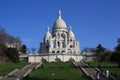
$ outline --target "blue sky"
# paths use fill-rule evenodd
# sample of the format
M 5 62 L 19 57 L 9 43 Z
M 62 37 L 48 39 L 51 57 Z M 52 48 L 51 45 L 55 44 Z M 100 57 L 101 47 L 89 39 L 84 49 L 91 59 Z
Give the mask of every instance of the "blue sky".
M 28 46 L 30 49 L 30 47 L 34 47 L 39 48 L 39 43 L 43 41 L 43 38 L 46 31 L 47 26 L 50 26 L 50 31 L 52 30 L 53 24 L 57 17 L 57 13 L 60 8 L 62 15 L 62 16 L 68 27 L 71 26 L 74 33 L 75 33 L 76 39 L 77 40 L 80 42 L 80 46 L 82 50 L 85 47 L 90 47 L 94 48 L 95 47 L 100 43 L 105 47 L 109 49 L 113 50 L 114 48 L 117 44 L 117 38 L 120 38 L 120 0 L 0 0 L 0 25 L 4 28 L 5 28 L 8 33 L 14 36 L 19 36 L 22 40 L 22 42 Z

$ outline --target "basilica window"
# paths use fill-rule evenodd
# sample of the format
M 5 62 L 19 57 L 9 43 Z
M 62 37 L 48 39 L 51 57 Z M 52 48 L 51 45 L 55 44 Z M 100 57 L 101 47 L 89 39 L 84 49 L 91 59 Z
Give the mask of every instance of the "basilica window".
M 54 45 L 53 43 L 54 48 L 56 48 L 56 44 L 54 40 Z
M 65 51 L 62 51 L 62 53 L 65 53 Z
M 63 33 L 62 32 L 61 37 L 65 38 L 65 34 Z
M 65 43 L 63 41 L 62 46 L 64 49 L 65 47 Z
M 58 34 L 58 38 L 60 38 L 60 34 Z
M 56 37 L 55 33 L 52 37 Z
M 49 45 L 46 45 L 46 49 L 49 49 Z
M 70 48 L 73 48 L 72 44 L 71 46 L 70 44 Z
M 47 44 L 49 42 L 47 39 Z
M 52 51 L 53 54 L 55 54 L 55 51 Z
M 57 53 L 60 53 L 60 51 L 57 51 Z
M 70 42 L 72 42 L 72 39 L 70 39 Z
M 58 47 L 60 47 L 60 42 L 58 40 Z

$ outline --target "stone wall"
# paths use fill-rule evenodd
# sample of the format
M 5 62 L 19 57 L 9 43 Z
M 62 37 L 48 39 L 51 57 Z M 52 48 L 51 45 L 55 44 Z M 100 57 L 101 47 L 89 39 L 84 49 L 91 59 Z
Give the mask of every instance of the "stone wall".
M 67 54 L 68 55 L 64 54 L 58 54 L 60 55 L 56 54 L 58 55 L 53 54 L 55 55 L 51 54 L 47 55 L 49 54 L 45 55 L 29 55 L 28 62 L 32 63 L 35 62 L 42 62 L 40 61 L 44 60 L 48 62 L 55 62 L 59 60 L 60 61 L 66 62 L 67 61 L 73 60 L 77 62 L 80 62 L 82 60 L 82 56 L 81 55 L 77 55 Z

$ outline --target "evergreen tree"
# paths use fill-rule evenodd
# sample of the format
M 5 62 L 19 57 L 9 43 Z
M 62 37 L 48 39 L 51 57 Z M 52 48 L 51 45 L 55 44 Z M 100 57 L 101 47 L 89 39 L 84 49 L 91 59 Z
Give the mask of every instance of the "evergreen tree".
M 2 43 L 0 41 L 0 61 L 5 61 L 7 59 L 6 52 L 7 47 Z
M 120 38 L 119 37 L 117 43 L 118 43 L 115 49 L 115 52 L 120 53 Z
M 10 61 L 15 63 L 18 62 L 19 62 L 19 54 L 16 48 L 7 48 L 7 49 L 6 53 Z
M 96 52 L 95 56 L 97 57 L 97 61 L 102 61 L 102 58 L 104 54 L 106 49 L 100 44 L 98 44 L 98 46 L 96 48 Z
M 112 60 L 110 61 L 117 62 L 118 62 L 120 68 L 120 38 L 118 38 L 117 44 L 118 43 L 116 47 L 115 48 L 115 52 L 112 54 L 110 59 Z
M 106 49 L 104 47 L 103 48 L 101 44 L 98 44 L 97 48 L 96 46 L 96 52 L 99 52 L 100 53 L 105 51 Z
M 96 55 L 98 56 L 102 55 L 105 51 L 106 50 L 101 44 L 98 44 L 97 48 L 96 46 Z
M 22 53 L 26 53 L 27 48 L 25 44 L 23 44 L 20 49 L 20 50 Z

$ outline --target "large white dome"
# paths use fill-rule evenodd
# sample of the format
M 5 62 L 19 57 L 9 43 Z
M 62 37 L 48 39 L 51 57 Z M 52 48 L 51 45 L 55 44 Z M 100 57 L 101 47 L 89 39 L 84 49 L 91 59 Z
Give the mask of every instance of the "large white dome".
M 61 12 L 59 10 L 58 15 L 58 19 L 54 22 L 52 32 L 63 31 L 67 31 L 67 27 L 65 22 L 61 17 Z

